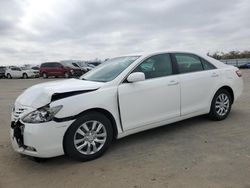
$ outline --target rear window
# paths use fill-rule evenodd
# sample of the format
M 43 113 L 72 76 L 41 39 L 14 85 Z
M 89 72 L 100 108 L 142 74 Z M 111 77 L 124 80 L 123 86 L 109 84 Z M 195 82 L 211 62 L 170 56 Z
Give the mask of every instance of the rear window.
M 209 70 L 216 69 L 216 67 L 209 62 L 202 58 L 200 58 L 202 62 L 204 69 L 205 70 Z
M 200 58 L 195 55 L 191 54 L 177 53 L 175 54 L 175 58 L 176 58 L 180 74 L 181 73 L 187 73 L 199 71 L 202 71 L 203 69 L 202 62 L 201 64 Z

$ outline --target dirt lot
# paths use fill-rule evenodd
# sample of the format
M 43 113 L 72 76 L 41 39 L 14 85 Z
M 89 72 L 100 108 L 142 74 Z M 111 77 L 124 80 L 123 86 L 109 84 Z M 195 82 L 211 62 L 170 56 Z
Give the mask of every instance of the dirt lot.
M 119 187 L 131 187 L 135 188 L 144 187 L 183 187 L 198 188 L 209 187 L 214 188 L 218 187 L 233 188 L 237 187 L 250 188 L 250 75 L 250 71 L 245 70 L 244 75 L 245 89 L 243 94 L 239 100 L 234 104 L 230 115 L 226 120 L 219 122 L 214 122 L 206 119 L 206 117 L 200 117 L 194 118 L 170 125 L 130 136 L 115 142 L 104 156 L 94 161 L 82 163 L 72 161 L 65 157 L 59 157 L 51 159 L 43 163 L 37 163 L 19 155 L 13 151 L 10 145 L 9 137 L 10 115 L 11 107 L 16 97 L 26 88 L 37 83 L 48 81 L 43 79 L 15 80 L 0 80 L 0 187 L 48 187 Z

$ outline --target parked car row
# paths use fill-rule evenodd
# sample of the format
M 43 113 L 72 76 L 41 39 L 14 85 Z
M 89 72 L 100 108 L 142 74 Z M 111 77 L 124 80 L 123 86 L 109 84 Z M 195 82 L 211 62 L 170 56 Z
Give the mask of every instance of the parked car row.
M 47 78 L 52 76 L 55 77 L 63 77 L 67 78 L 74 77 L 79 77 L 91 70 L 97 65 L 98 65 L 98 62 L 93 62 L 97 64 L 92 64 L 92 62 L 77 61 L 62 61 L 60 62 L 47 62 L 43 63 L 39 66 L 31 67 L 26 67 L 28 66 L 23 67 L 11 66 L 7 67 L 1 66 L 0 69 L 0 78 L 6 78 L 10 79 L 15 78 L 25 78 L 23 79 L 40 77 Z

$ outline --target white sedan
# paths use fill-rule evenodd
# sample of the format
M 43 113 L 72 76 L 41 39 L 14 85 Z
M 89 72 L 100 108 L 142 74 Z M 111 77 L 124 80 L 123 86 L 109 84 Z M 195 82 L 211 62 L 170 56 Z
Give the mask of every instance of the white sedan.
M 209 57 L 186 52 L 162 52 L 158 53 L 138 54 L 113 58 L 102 64 L 78 79 L 71 79 L 63 81 L 57 81 L 40 84 L 30 87 L 17 98 L 12 112 L 11 131 L 11 139 L 14 150 L 20 153 L 38 158 L 48 158 L 65 154 L 76 160 L 84 161 L 94 159 L 102 155 L 110 145 L 113 140 L 145 130 L 175 122 L 192 117 L 208 113 L 208 117 L 214 120 L 223 120 L 228 116 L 232 105 L 242 92 L 243 87 L 242 76 L 238 68 L 230 66 Z
M 23 78 L 25 79 L 33 77 L 39 77 L 39 71 L 30 69 L 31 68 L 21 67 L 9 67 L 5 72 L 5 76 L 10 79 L 15 78 Z

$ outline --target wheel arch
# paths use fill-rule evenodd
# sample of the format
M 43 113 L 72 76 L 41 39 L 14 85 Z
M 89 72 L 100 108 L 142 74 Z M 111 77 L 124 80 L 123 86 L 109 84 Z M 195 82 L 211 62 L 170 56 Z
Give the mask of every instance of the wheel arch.
M 233 90 L 230 86 L 226 85 L 221 87 L 216 91 L 216 94 L 219 90 L 223 89 L 227 90 L 230 94 L 232 101 L 232 105 L 234 101 L 234 94 Z
M 90 108 L 92 109 L 88 109 L 80 113 L 73 117 L 76 119 L 79 117 L 80 117 L 88 113 L 94 112 L 98 112 L 106 116 L 111 122 L 111 123 L 113 130 L 113 138 L 116 139 L 118 134 L 118 131 L 116 122 L 114 116 L 113 117 L 112 113 L 105 109 L 101 108 Z
M 7 78 L 9 74 L 11 79 L 12 77 L 12 76 L 10 72 L 9 72 L 6 74 Z
M 89 109 L 82 112 L 75 116 L 75 119 L 88 113 L 94 112 L 98 112 L 105 115 L 111 122 L 111 123 L 113 130 L 113 139 L 117 139 L 118 132 L 117 127 L 117 125 L 114 117 L 109 111 L 101 108 L 91 108 L 93 109 Z M 63 150 L 66 155 L 65 150 L 65 137 L 67 132 L 71 126 L 72 124 L 67 128 L 67 129 L 64 134 L 62 142 Z

